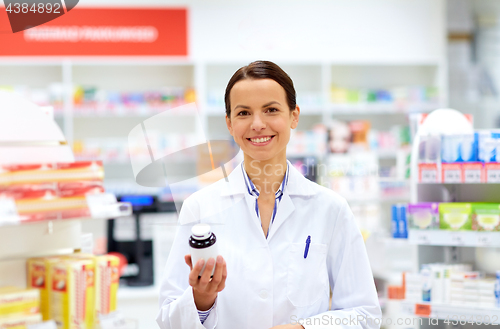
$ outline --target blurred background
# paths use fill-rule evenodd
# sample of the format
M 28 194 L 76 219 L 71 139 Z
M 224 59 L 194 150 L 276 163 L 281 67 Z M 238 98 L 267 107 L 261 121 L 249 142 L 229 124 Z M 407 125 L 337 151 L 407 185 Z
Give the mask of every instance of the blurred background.
M 99 186 L 118 201 L 130 203 L 134 209 L 130 216 L 104 216 L 73 221 L 78 242 L 68 245 L 98 255 L 112 253 L 120 258 L 120 279 L 114 308 L 101 314 L 120 312 L 130 328 L 155 328 L 160 280 L 175 231 L 177 215 L 184 198 L 223 177 L 221 168 L 211 171 L 203 149 L 193 147 L 208 140 L 226 141 L 213 151 L 226 161 L 227 174 L 243 159 L 225 125 L 224 92 L 228 80 L 238 68 L 258 59 L 275 61 L 294 81 L 301 113 L 287 149 L 287 158 L 308 178 L 335 191 L 348 200 L 366 244 L 384 316 L 383 328 L 456 327 L 500 323 L 500 282 L 496 279 L 500 264 L 500 211 L 488 211 L 494 225 L 485 228 L 476 222 L 482 213 L 470 203 L 500 203 L 500 138 L 500 100 L 500 2 L 495 0 L 415 0 L 255 1 L 81 0 L 78 6 L 56 20 L 12 35 L 5 7 L 0 7 L 0 90 L 17 95 L 41 107 L 58 124 L 77 162 L 101 161 L 104 174 Z M 434 147 L 426 135 L 416 140 L 417 131 L 432 110 L 450 108 L 463 113 L 474 130 L 454 131 L 454 136 L 467 134 L 474 137 L 476 153 L 481 151 L 480 134 L 487 134 L 493 158 L 447 161 L 447 139 L 441 139 L 437 158 L 420 156 Z M 0 252 L 0 286 L 16 285 L 25 289 L 30 270 L 16 265 L 33 256 L 46 256 L 69 248 L 62 243 L 42 250 L 26 249 L 18 253 Z M 152 155 L 169 155 L 178 154 L 165 162 L 176 186 L 139 182 L 137 176 Z M 446 209 L 441 203 L 467 203 L 468 225 L 444 227 Z M 6 220 L 0 236 L 24 236 L 36 226 L 25 222 L 13 225 Z M 480 166 L 478 180 L 466 181 L 466 162 Z M 147 133 L 147 145 L 132 139 L 130 133 L 141 128 Z M 411 209 L 422 202 L 435 203 L 434 213 Z M 51 219 L 37 224 L 43 235 L 52 230 Z M 444 134 L 458 123 L 444 119 L 440 123 Z M 436 175 L 429 182 L 422 177 L 424 168 L 431 168 Z M 426 224 L 419 224 L 416 213 L 435 217 Z M 22 249 L 15 241 L 0 245 L 10 250 Z M 458 180 L 447 177 L 455 169 L 463 172 Z M 28 162 L 42 163 L 44 159 L 33 156 Z M 447 170 L 443 163 L 460 164 Z M 429 325 L 428 317 L 440 319 Z

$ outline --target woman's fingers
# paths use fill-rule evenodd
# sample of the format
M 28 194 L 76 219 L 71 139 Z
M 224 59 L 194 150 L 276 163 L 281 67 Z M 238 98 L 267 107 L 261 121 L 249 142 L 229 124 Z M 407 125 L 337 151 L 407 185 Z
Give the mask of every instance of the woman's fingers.
M 213 258 L 209 258 L 206 265 L 202 275 L 200 279 L 199 278 L 199 283 L 198 288 L 202 291 L 207 291 L 207 287 L 209 284 L 211 280 L 212 270 L 213 269 L 215 265 L 215 261 Z
M 225 287 L 225 283 L 227 276 L 227 268 L 225 260 L 223 260 L 222 268 L 223 268 L 222 272 L 222 276 L 220 284 L 218 285 L 217 292 L 218 292 L 222 291 Z
M 222 256 L 218 255 L 217 259 L 211 258 L 207 261 L 202 277 L 200 274 L 204 264 L 204 260 L 202 259 L 197 262 L 193 268 L 191 255 L 185 255 L 185 262 L 191 269 L 189 276 L 189 284 L 198 291 L 206 293 L 214 293 L 222 291 L 224 289 L 227 276 L 227 268 L 226 263 Z M 215 269 L 212 277 L 212 271 L 215 266 Z
M 186 264 L 190 267 L 191 271 L 193 269 L 191 256 L 192 255 L 188 254 L 186 255 L 185 256 L 185 260 Z
M 215 271 L 213 275 L 213 277 L 210 283 L 210 287 L 209 288 L 210 292 L 217 292 L 218 287 L 222 280 L 223 264 L 223 260 L 222 256 L 218 255 L 216 260 Z
M 202 269 L 204 264 L 204 260 L 202 259 L 200 259 L 195 265 L 190 272 L 189 277 L 189 283 L 192 287 L 196 287 L 199 284 L 198 279 L 199 273 L 200 273 Z

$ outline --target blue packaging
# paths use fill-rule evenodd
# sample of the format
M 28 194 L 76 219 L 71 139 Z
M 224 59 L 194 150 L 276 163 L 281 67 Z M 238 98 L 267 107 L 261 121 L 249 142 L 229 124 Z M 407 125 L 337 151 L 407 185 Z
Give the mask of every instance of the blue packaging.
M 461 135 L 441 135 L 441 161 L 444 163 L 449 163 L 460 162 L 460 153 L 461 139 Z
M 481 131 L 477 133 L 478 135 L 478 160 L 484 163 L 495 162 L 497 157 L 496 155 L 497 143 L 500 138 L 498 133 L 494 133 L 490 131 Z
M 401 204 L 399 208 L 399 214 L 398 221 L 399 237 L 402 238 L 407 239 L 408 237 L 408 231 L 407 226 L 408 228 L 407 217 L 407 207 L 405 204 Z
M 399 238 L 399 219 L 398 221 L 399 216 L 398 205 L 392 205 L 392 210 L 391 227 L 391 231 L 393 238 Z
M 475 134 L 470 134 L 462 135 L 462 138 L 460 146 L 460 157 L 463 162 L 477 162 L 478 160 L 478 138 L 479 138 L 477 133 L 473 133 Z
M 392 206 L 391 231 L 393 238 L 401 238 L 405 239 L 408 238 L 408 231 L 407 216 L 406 211 L 407 209 L 406 204 L 396 204 Z
M 495 297 L 495 305 L 496 307 L 500 307 L 500 271 L 499 269 L 496 273 L 496 279 L 494 291 Z

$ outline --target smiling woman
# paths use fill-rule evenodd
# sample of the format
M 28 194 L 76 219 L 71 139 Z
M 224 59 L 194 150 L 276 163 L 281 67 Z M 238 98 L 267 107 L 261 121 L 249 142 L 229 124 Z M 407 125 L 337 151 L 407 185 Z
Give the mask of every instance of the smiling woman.
M 350 328 L 377 329 L 379 325 L 366 319 L 379 319 L 381 314 L 374 283 L 363 240 L 347 202 L 335 192 L 308 180 L 285 158 L 291 130 L 297 127 L 300 112 L 292 80 L 281 68 L 272 62 L 256 61 L 238 70 L 229 81 L 225 95 L 227 128 L 243 152 L 244 159 L 227 177 L 191 195 L 184 201 L 179 217 L 180 225 L 166 265 L 160 299 L 160 310 L 157 321 L 162 329 L 206 328 L 229 329 L 308 329 L 320 320 L 329 319 L 321 328 L 337 328 L 347 322 Z M 194 265 L 187 247 L 192 225 L 197 223 L 210 223 L 220 247 L 217 259 L 200 260 Z M 206 261 L 206 270 L 199 276 Z M 329 294 L 333 297 L 329 309 Z

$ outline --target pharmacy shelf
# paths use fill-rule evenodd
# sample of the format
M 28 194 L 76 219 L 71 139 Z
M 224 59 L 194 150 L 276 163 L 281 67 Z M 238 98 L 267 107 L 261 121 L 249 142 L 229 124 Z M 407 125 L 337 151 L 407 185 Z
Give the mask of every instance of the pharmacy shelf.
M 327 105 L 328 114 L 341 115 L 371 115 L 369 114 L 378 115 L 397 114 L 406 115 L 410 113 L 414 113 L 429 112 L 440 107 L 439 104 L 413 104 L 399 105 L 392 103 L 361 103 L 357 104 L 331 104 Z
M 488 232 L 466 231 L 427 230 L 409 230 L 408 240 L 411 244 L 420 245 L 443 246 L 454 246 L 477 247 L 500 247 L 500 232 Z
M 117 295 L 117 300 L 127 300 L 148 299 L 152 299 L 150 298 L 158 299 L 160 292 L 160 285 L 154 285 L 143 287 L 133 287 L 120 285 Z
M 430 310 L 430 315 L 422 317 L 436 318 L 444 320 L 448 320 L 452 323 L 462 320 L 468 322 L 470 324 L 481 324 L 479 323 L 487 324 L 487 323 L 496 325 L 500 324 L 500 308 L 496 308 L 492 307 L 488 308 L 469 305 L 466 306 L 462 305 L 432 304 L 423 302 L 419 303 L 412 301 L 405 301 L 407 300 L 401 302 L 401 307 L 403 311 L 413 315 L 422 316 L 420 312 L 416 310 L 420 309 Z

